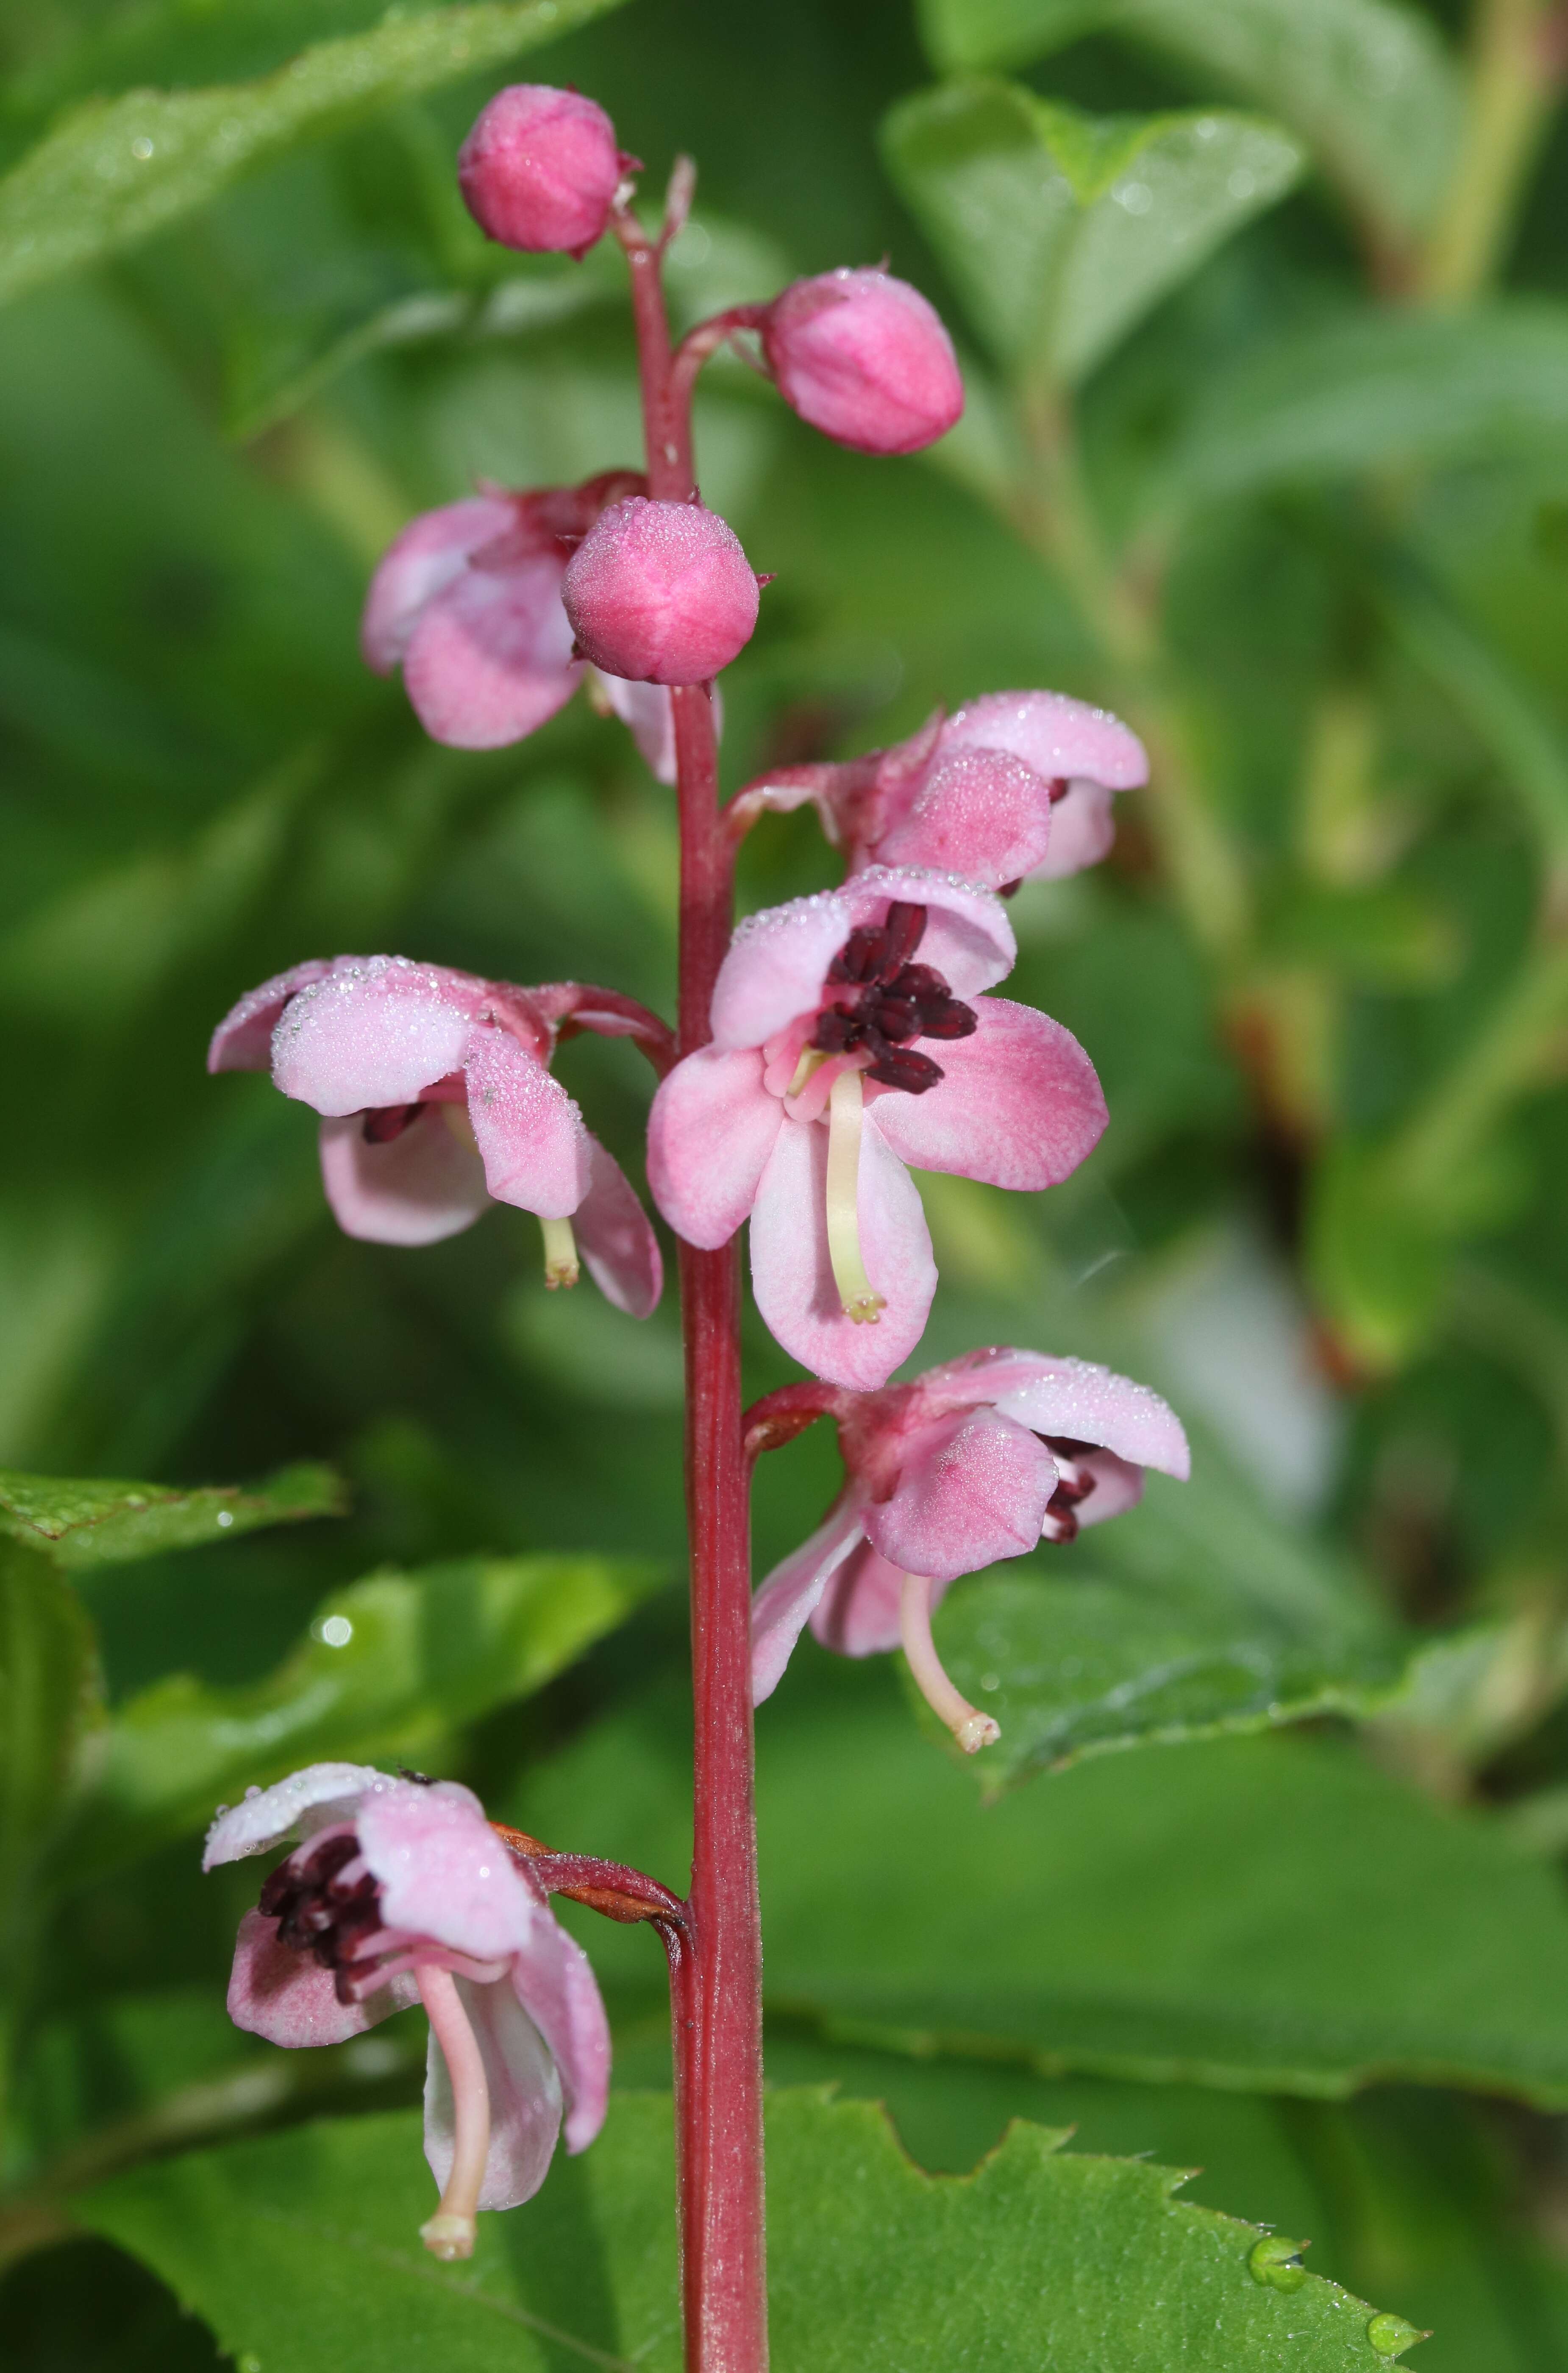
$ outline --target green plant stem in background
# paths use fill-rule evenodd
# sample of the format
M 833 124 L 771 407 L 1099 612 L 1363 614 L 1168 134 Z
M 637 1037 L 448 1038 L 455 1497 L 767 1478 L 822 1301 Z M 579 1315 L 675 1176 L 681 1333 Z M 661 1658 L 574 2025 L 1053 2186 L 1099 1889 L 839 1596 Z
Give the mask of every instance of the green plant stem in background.
M 1472 29 L 1465 136 L 1443 208 L 1415 265 L 1409 294 L 1420 302 L 1454 305 L 1473 298 L 1491 283 L 1505 253 L 1524 189 L 1562 87 L 1568 36 L 1560 8 L 1544 0 L 1479 0 Z

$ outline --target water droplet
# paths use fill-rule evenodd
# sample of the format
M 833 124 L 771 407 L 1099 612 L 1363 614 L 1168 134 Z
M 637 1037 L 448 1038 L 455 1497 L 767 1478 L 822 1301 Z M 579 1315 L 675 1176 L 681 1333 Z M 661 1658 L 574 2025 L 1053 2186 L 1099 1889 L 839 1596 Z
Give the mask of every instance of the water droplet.
M 997 1673 L 989 1672 L 981 1675 L 978 1686 L 983 1692 L 995 1692 L 1000 1687 L 1000 1677 Z
M 319 1637 L 325 1645 L 335 1648 L 345 1646 L 353 1637 L 354 1626 L 349 1619 L 340 1614 L 326 1617 L 320 1625 Z
M 1288 2293 L 1299 2289 L 1306 2280 L 1306 2271 L 1300 2262 L 1301 2254 L 1310 2244 L 1279 2234 L 1267 2235 L 1254 2246 L 1248 2256 L 1248 2269 L 1258 2284 Z
M 231 1527 L 235 1520 L 233 1512 L 229 1510 L 222 1510 L 217 1513 L 216 1523 L 220 1527 L 225 1528 Z
M 1153 204 L 1153 193 L 1147 185 L 1136 181 L 1124 183 L 1112 193 L 1116 200 L 1129 214 L 1141 216 L 1149 211 Z
M 152 139 L 145 135 L 139 135 L 130 143 L 132 155 L 139 160 L 145 161 L 152 158 L 155 152 L 155 145 Z
M 1395 2357 L 1425 2335 L 1404 2319 L 1393 2313 L 1385 2312 L 1373 2317 L 1366 2329 L 1366 2335 L 1373 2348 L 1384 2357 Z
M 1229 194 L 1238 201 L 1247 199 L 1255 193 L 1256 182 L 1253 173 L 1244 169 L 1238 169 L 1229 175 L 1226 185 Z
M 146 1505 L 146 1496 L 138 1493 L 131 1493 L 126 1495 L 126 1505 L 135 1508 L 141 1508 Z

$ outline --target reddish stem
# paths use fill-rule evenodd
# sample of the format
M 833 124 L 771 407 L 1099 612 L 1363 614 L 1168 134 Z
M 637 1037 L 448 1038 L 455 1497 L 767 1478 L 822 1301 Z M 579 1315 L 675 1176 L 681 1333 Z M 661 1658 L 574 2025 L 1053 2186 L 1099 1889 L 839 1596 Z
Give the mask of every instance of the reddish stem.
M 765 2373 L 767 2349 L 763 2200 L 761 1946 L 754 1794 L 747 1471 L 741 1438 L 740 1279 L 738 1247 L 679 1250 L 686 1376 L 686 1476 L 694 1695 L 694 1838 L 689 1944 L 670 1940 L 683 2285 L 687 2373 Z M 732 844 L 719 829 L 717 745 L 709 687 L 673 688 L 681 852 L 678 1047 L 683 1055 L 708 1042 L 710 999 L 732 921 Z M 675 388 L 661 274 L 664 240 L 649 240 L 626 206 L 614 223 L 630 267 L 651 497 L 675 502 L 696 499 L 687 383 Z

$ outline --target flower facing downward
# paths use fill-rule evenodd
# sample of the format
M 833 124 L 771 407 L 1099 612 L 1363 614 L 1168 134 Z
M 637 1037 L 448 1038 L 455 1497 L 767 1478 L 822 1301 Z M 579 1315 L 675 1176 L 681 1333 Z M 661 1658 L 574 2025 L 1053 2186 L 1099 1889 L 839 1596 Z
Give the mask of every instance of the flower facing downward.
M 321 1113 L 320 1155 L 328 1203 L 348 1235 L 409 1246 L 437 1242 L 470 1225 L 496 1199 L 534 1213 L 543 1222 L 547 1283 L 575 1284 L 579 1256 L 609 1300 L 639 1318 L 656 1306 L 661 1285 L 661 1257 L 651 1228 L 629 1183 L 549 1070 L 562 1007 L 561 991 L 532 991 L 395 956 L 307 961 L 241 998 L 213 1035 L 208 1070 L 271 1069 L 275 1086 Z M 587 1027 L 614 1025 L 584 1014 Z
M 518 2205 L 540 2189 L 563 2125 L 568 2152 L 581 2151 L 599 2133 L 606 2105 L 610 2047 L 606 2016 L 586 1957 L 554 1919 L 541 1888 L 509 1853 L 469 1790 L 454 1783 L 392 1779 L 369 1767 L 328 1762 L 309 1767 L 218 1816 L 206 1841 L 204 1869 L 265 1852 L 290 1836 L 301 1841 L 269 1875 L 239 1932 L 227 2003 L 235 2024 L 287 2048 L 337 2043 L 421 2001 L 431 2023 L 425 2103 L 425 2152 L 442 2195 L 420 2234 L 439 2258 L 471 2256 L 476 2211 Z
M 755 1596 L 753 1619 L 753 1692 L 757 1702 L 772 1693 L 806 1621 L 825 1645 L 856 1657 L 904 1646 L 914 1677 L 930 1702 L 969 1752 L 996 1739 L 997 1724 L 964 1701 L 940 1665 L 930 1636 L 930 1616 L 953 1580 L 1047 1542 L 1059 1543 L 1137 1503 L 1151 1466 L 1185 1480 L 1190 1461 L 1183 1428 L 1165 1402 L 1148 1388 L 1094 1363 L 1001 1348 L 979 1350 L 925 1373 L 912 1383 L 874 1393 L 836 1395 L 825 1403 L 837 1423 L 848 1480 L 822 1526 L 766 1578 Z
M 948 431 L 963 413 L 964 391 L 953 346 L 942 321 L 926 299 L 908 285 L 878 269 L 841 269 L 793 283 L 765 310 L 760 326 L 766 360 L 784 398 L 805 421 L 846 446 L 880 454 L 907 454 L 920 450 Z
M 752 1276 L 759 1311 L 782 1346 L 827 1382 L 862 1389 L 883 1385 L 920 1338 L 936 1280 L 923 1210 L 905 1163 L 1034 1191 L 1059 1182 L 1089 1153 L 1106 1124 L 1106 1107 L 1090 1059 L 1068 1032 L 1042 1013 L 983 994 L 1009 972 L 1016 951 L 1003 905 L 988 892 L 932 872 L 886 867 L 753 918 L 737 929 L 718 977 L 711 1011 L 712 1043 L 681 1060 L 657 1092 L 649 1120 L 649 1180 L 661 1211 L 686 1242 L 714 1249 L 750 1217 Z

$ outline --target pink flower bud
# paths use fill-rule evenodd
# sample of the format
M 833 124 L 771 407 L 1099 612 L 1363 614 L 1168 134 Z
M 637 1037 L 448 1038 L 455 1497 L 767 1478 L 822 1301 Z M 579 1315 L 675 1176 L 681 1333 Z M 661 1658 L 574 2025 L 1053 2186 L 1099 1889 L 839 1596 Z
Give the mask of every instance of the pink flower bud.
M 707 681 L 735 658 L 755 631 L 758 610 L 758 582 L 732 530 L 720 517 L 698 505 L 633 497 L 606 509 L 585 537 L 567 568 L 561 594 L 581 653 L 606 673 L 635 681 L 678 685 Z
M 768 365 L 786 401 L 810 424 L 849 448 L 890 455 L 917 451 L 944 434 L 962 415 L 965 394 L 952 345 L 938 315 L 915 288 L 878 269 L 844 269 L 791 284 L 769 308 L 761 334 Z
M 525 252 L 565 251 L 580 255 L 595 243 L 606 228 L 612 199 L 628 162 L 618 150 L 614 124 L 600 106 L 575 92 L 544 86 L 520 85 L 505 88 L 485 107 L 459 153 L 457 178 L 470 212 L 491 239 Z

